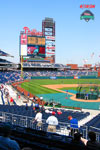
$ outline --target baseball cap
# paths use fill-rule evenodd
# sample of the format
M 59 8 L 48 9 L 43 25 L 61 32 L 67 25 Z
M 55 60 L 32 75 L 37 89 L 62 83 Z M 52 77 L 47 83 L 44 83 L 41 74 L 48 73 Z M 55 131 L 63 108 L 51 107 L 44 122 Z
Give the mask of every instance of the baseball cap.
M 71 120 L 72 118 L 72 116 L 68 116 L 68 120 Z
M 52 113 L 52 115 L 55 115 L 56 114 L 53 110 Z

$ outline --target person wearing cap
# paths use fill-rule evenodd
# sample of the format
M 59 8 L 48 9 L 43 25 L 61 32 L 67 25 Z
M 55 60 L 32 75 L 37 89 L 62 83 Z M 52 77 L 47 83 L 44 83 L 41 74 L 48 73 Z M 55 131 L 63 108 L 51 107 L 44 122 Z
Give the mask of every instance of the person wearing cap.
M 73 116 L 68 116 L 68 120 L 70 120 L 70 126 L 71 132 L 71 136 L 73 136 L 75 132 L 78 132 L 78 120 L 77 119 L 72 117 Z
M 48 123 L 48 127 L 47 131 L 50 132 L 56 132 L 56 127 L 58 124 L 58 120 L 55 116 L 55 115 L 56 114 L 53 110 L 52 115 L 51 117 L 50 115 L 46 121 L 47 125 Z
M 42 125 L 42 114 L 40 110 L 37 110 L 37 113 L 34 119 L 33 123 L 36 122 L 37 122 L 37 125 L 36 125 L 38 129 L 40 129 L 41 131 Z
M 2 128 L 3 134 L 3 136 L 0 136 L 0 150 L 20 150 L 19 144 L 14 140 L 10 139 L 10 137 L 9 137 L 11 133 L 11 126 L 9 124 L 5 124 Z

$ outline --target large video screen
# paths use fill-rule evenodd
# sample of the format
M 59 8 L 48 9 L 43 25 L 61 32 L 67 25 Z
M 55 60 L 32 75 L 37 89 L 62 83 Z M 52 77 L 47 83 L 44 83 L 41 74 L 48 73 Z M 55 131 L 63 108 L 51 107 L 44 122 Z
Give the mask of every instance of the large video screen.
M 33 56 L 31 57 L 38 56 L 43 56 L 44 58 L 45 54 L 45 46 L 40 46 L 37 45 L 33 46 L 28 46 L 27 51 L 27 56 Z
M 40 37 L 28 36 L 27 39 L 27 44 L 30 45 L 41 45 L 45 46 L 45 37 Z

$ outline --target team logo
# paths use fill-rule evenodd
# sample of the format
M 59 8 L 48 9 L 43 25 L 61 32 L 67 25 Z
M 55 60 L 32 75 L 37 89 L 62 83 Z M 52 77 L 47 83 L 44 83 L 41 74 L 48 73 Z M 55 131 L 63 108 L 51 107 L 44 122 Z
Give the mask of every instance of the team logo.
M 91 11 L 87 10 L 85 11 L 81 14 L 80 19 L 80 20 L 84 19 L 87 23 L 90 19 L 94 20 L 94 15 Z

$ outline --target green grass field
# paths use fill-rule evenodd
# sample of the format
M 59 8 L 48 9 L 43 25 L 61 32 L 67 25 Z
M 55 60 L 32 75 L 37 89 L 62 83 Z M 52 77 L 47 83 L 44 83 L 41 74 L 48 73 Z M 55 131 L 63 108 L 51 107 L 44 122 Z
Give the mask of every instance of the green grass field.
M 100 79 L 59 79 L 55 80 L 47 79 L 39 79 L 35 80 L 30 80 L 29 82 L 25 82 L 21 84 L 21 87 L 25 89 L 31 93 L 36 95 L 37 94 L 46 94 L 55 93 L 59 93 L 58 91 L 49 89 L 41 86 L 43 85 L 58 84 L 100 84 Z M 66 89 L 71 89 L 76 90 L 76 88 L 68 88 Z M 64 91 L 66 88 L 63 88 Z

